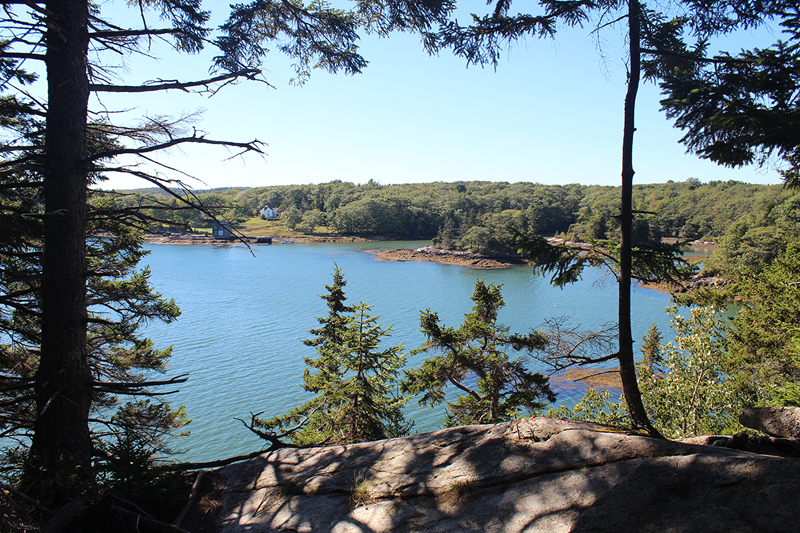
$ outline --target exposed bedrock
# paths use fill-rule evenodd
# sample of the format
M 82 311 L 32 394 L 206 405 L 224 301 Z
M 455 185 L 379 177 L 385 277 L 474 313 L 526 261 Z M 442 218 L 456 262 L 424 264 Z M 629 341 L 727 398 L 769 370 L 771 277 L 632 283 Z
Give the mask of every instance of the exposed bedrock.
M 544 418 L 534 418 L 506 424 L 457 427 L 409 437 L 354 445 L 300 450 L 283 449 L 216 471 L 217 481 L 224 486 L 222 509 L 217 521 L 219 532 L 307 531 L 312 532 L 419 532 L 700 531 L 708 532 L 797 531 L 796 501 L 800 488 L 800 461 L 717 447 L 680 443 L 621 433 L 599 425 Z

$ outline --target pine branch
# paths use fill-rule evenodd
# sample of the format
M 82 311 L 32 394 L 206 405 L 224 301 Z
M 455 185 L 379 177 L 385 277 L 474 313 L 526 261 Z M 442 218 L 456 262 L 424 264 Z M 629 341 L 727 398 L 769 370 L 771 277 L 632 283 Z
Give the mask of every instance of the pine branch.
M 753 64 L 758 61 L 752 58 L 751 60 L 733 57 L 716 57 L 712 58 L 696 56 L 697 55 L 683 54 L 669 51 L 650 49 L 641 49 L 641 53 L 650 55 L 680 59 L 698 63 L 719 64 L 737 64 L 742 65 Z

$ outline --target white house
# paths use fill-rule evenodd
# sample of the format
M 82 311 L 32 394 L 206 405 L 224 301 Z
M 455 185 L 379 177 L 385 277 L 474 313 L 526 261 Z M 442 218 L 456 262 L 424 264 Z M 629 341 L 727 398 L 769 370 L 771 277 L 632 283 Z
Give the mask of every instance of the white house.
M 279 214 L 277 209 L 273 209 L 266 205 L 260 210 L 261 217 L 265 219 L 277 218 Z

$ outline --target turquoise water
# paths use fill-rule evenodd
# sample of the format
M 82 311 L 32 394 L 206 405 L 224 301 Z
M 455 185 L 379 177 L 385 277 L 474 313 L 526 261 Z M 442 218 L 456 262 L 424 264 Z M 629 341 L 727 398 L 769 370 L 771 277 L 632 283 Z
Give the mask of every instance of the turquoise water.
M 502 284 L 506 304 L 499 319 L 514 332 L 527 332 L 548 317 L 567 316 L 586 329 L 616 321 L 617 293 L 613 279 L 604 280 L 600 269 L 589 272 L 580 283 L 561 289 L 550 288 L 547 279 L 534 275 L 529 267 L 487 271 L 452 265 L 411 262 L 380 262 L 362 249 L 420 247 L 425 242 L 386 242 L 378 243 L 334 243 L 254 246 L 252 253 L 243 246 L 152 245 L 145 263 L 151 264 L 153 285 L 164 295 L 175 299 L 183 314 L 174 324 L 149 324 L 147 333 L 159 347 L 175 345 L 168 375 L 190 373 L 190 380 L 168 399 L 174 405 L 185 405 L 192 422 L 190 435 L 178 444 L 186 453 L 180 459 L 197 461 L 217 459 L 258 450 L 264 443 L 234 418 L 248 419 L 250 411 L 268 416 L 281 414 L 308 397 L 302 389 L 303 357 L 315 357 L 314 349 L 301 344 L 328 309 L 318 295 L 323 294 L 336 264 L 342 269 L 347 281 L 346 292 L 350 305 L 362 301 L 373 306 L 372 311 L 384 326 L 393 325 L 393 333 L 388 342 L 404 345 L 407 350 L 419 347 L 424 339 L 418 328 L 419 311 L 428 308 L 437 311 L 444 324 L 457 326 L 473 304 L 470 299 L 476 278 Z M 669 296 L 639 287 L 633 293 L 633 335 L 638 341 L 655 321 L 663 331 L 669 328 L 664 308 L 669 304 Z M 420 407 L 410 403 L 406 416 L 416 422 L 414 431 L 421 432 L 439 428 L 443 410 Z M 569 401 L 570 392 L 563 392 L 558 399 Z M 423 356 L 417 356 L 409 365 L 419 364 Z

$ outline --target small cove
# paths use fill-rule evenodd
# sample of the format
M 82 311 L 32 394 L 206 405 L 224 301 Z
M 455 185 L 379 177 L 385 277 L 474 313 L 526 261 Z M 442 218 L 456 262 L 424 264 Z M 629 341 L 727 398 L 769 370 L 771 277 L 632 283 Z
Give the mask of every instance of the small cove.
M 586 330 L 616 320 L 616 285 L 599 270 L 588 271 L 580 283 L 558 290 L 526 266 L 497 270 L 477 270 L 462 266 L 411 262 L 398 263 L 377 261 L 363 249 L 420 247 L 427 242 L 396 242 L 330 243 L 254 246 L 252 254 L 245 246 L 173 245 L 147 245 L 152 253 L 142 262 L 151 266 L 153 286 L 167 297 L 174 298 L 182 310 L 182 316 L 172 324 L 151 323 L 145 330 L 158 347 L 175 346 L 168 375 L 189 373 L 189 381 L 167 399 L 174 405 L 185 405 L 192 422 L 188 429 L 193 433 L 177 445 L 186 452 L 179 460 L 206 461 L 258 450 L 264 443 L 234 419 L 248 419 L 250 411 L 266 417 L 283 413 L 309 396 L 302 389 L 303 357 L 315 357 L 315 351 L 301 343 L 327 309 L 318 295 L 323 294 L 336 264 L 342 269 L 347 281 L 346 292 L 350 305 L 362 301 L 373 306 L 372 311 L 384 326 L 393 325 L 393 333 L 385 342 L 402 343 L 407 351 L 420 346 L 424 339 L 418 328 L 419 310 L 429 308 L 438 312 L 444 324 L 457 326 L 473 304 L 470 299 L 476 278 L 502 284 L 506 304 L 499 319 L 514 332 L 526 332 L 547 317 L 569 316 Z M 670 326 L 664 310 L 669 303 L 669 295 L 638 287 L 633 294 L 633 333 L 637 343 L 654 321 L 663 331 Z M 443 408 L 422 408 L 411 402 L 406 416 L 416 422 L 415 433 L 437 429 L 443 417 Z M 558 401 L 569 401 L 582 393 L 580 387 L 562 390 Z M 407 364 L 418 365 L 424 356 L 418 356 Z

